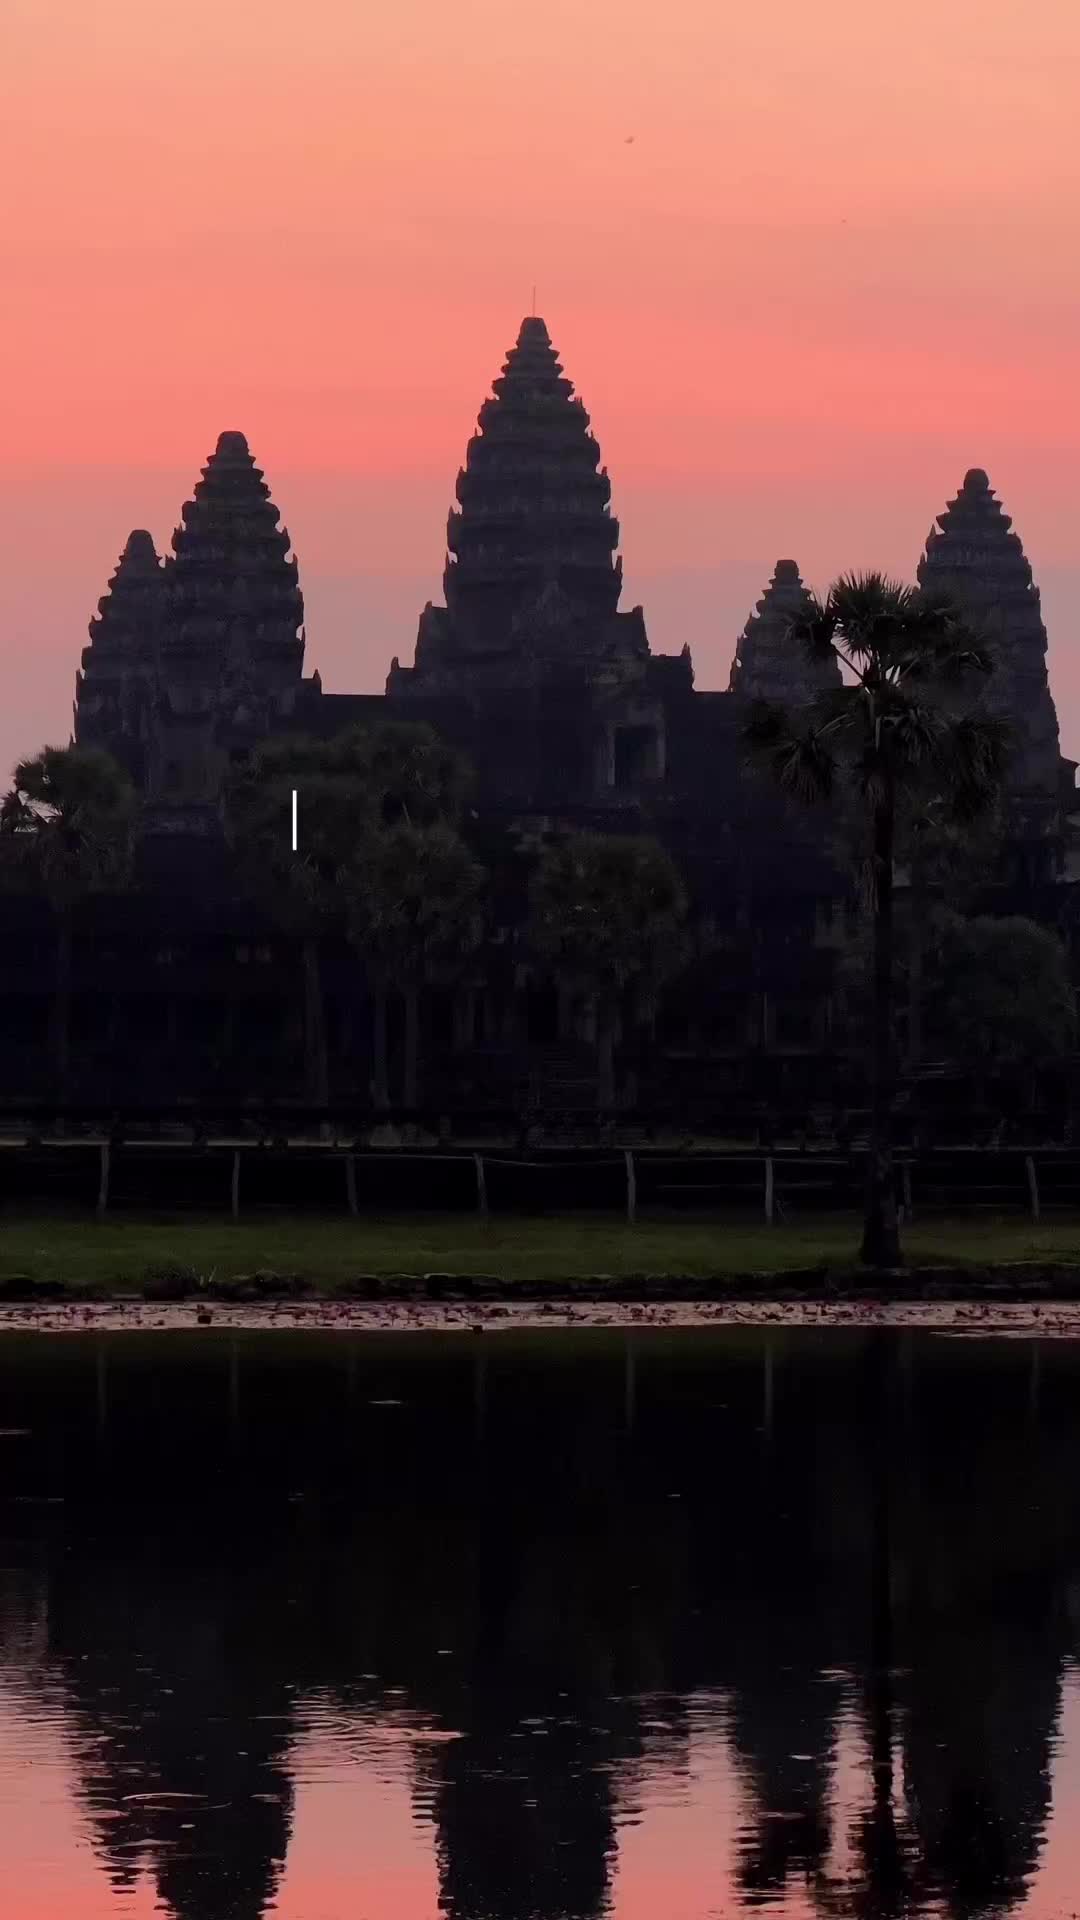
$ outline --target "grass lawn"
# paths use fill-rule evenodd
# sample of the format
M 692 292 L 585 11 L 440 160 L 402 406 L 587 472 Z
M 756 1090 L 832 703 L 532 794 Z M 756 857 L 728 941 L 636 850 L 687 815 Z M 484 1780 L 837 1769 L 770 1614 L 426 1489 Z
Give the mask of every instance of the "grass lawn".
M 149 1269 L 180 1263 L 202 1278 L 223 1279 L 261 1269 L 298 1274 L 327 1290 L 359 1274 L 444 1272 L 498 1275 L 542 1285 L 545 1277 L 663 1272 L 691 1275 L 853 1263 L 859 1232 L 854 1219 L 824 1220 L 796 1228 L 704 1219 L 650 1218 L 632 1227 L 612 1215 L 479 1219 L 468 1215 L 341 1219 L 268 1215 L 232 1222 L 209 1217 L 117 1216 L 99 1223 L 85 1218 L 5 1215 L 0 1222 L 0 1281 L 11 1275 L 122 1287 L 142 1283 Z M 905 1255 L 911 1264 L 1038 1260 L 1080 1264 L 1080 1220 L 1036 1226 L 1022 1219 L 921 1222 L 904 1232 Z

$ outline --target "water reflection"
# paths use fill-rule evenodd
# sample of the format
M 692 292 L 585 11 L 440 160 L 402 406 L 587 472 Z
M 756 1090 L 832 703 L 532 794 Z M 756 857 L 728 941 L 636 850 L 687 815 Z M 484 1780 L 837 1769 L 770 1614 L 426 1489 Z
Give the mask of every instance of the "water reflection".
M 1062 1682 L 1074 1652 L 1080 1559 L 1080 1349 L 1067 1345 L 848 1332 L 569 1333 L 546 1335 L 143 1335 L 0 1339 L 0 1816 L 22 1880 L 20 1909 L 98 1920 L 163 1912 L 177 1920 L 350 1920 L 368 1910 L 403 1920 L 638 1920 L 759 1910 L 784 1916 L 1057 1915 L 1060 1887 L 1080 1884 L 1071 1742 L 1058 1737 Z M 34 1801 L 20 1791 L 15 1758 L 46 1739 L 38 1776 L 56 1783 Z M 97 1864 L 92 1883 L 80 1862 L 87 1835 Z

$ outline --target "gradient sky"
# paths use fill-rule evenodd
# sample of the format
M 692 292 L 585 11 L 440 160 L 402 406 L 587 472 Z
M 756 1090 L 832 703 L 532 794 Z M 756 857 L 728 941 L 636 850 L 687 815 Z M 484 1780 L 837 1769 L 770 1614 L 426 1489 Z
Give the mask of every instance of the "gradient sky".
M 130 527 L 146 524 L 162 547 L 220 429 L 245 430 L 295 539 L 308 606 L 308 660 L 331 690 L 379 688 L 392 653 L 410 659 L 420 605 L 439 595 L 447 509 L 476 411 L 537 288 L 537 305 L 594 419 L 622 524 L 627 603 L 644 602 L 654 649 L 693 646 L 699 686 L 724 685 L 736 635 L 778 556 L 791 554 L 818 586 L 842 567 L 879 564 L 911 575 L 929 525 L 971 465 L 984 465 L 1015 519 L 1043 590 L 1064 747 L 1080 755 L 1080 381 L 1080 10 L 1074 0 L 760 0 L 734 7 L 717 0 L 540 0 L 393 0 L 188 0 L 176 9 L 129 0 L 3 0 L 0 10 L 0 159 L 4 183 L 3 440 L 0 553 L 6 587 L 0 765 L 68 733 L 74 674 L 88 619 Z

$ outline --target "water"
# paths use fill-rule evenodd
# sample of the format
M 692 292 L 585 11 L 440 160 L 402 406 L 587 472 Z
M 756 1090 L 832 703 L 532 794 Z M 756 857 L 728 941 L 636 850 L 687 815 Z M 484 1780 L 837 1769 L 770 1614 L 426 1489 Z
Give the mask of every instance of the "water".
M 0 1336 L 0 1910 L 12 1920 L 437 1920 L 709 1920 L 713 1916 L 1066 1916 L 1080 1911 L 1080 1343 L 896 1333 L 724 1330 L 407 1335 L 235 1334 L 213 1329 L 193 1335 Z

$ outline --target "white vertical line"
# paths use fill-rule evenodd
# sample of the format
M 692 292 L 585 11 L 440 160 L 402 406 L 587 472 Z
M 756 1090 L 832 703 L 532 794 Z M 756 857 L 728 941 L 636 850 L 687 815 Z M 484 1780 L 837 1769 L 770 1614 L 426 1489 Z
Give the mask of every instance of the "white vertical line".
M 292 789 L 292 851 L 296 853 L 298 846 L 298 822 L 297 799 L 297 789 Z

